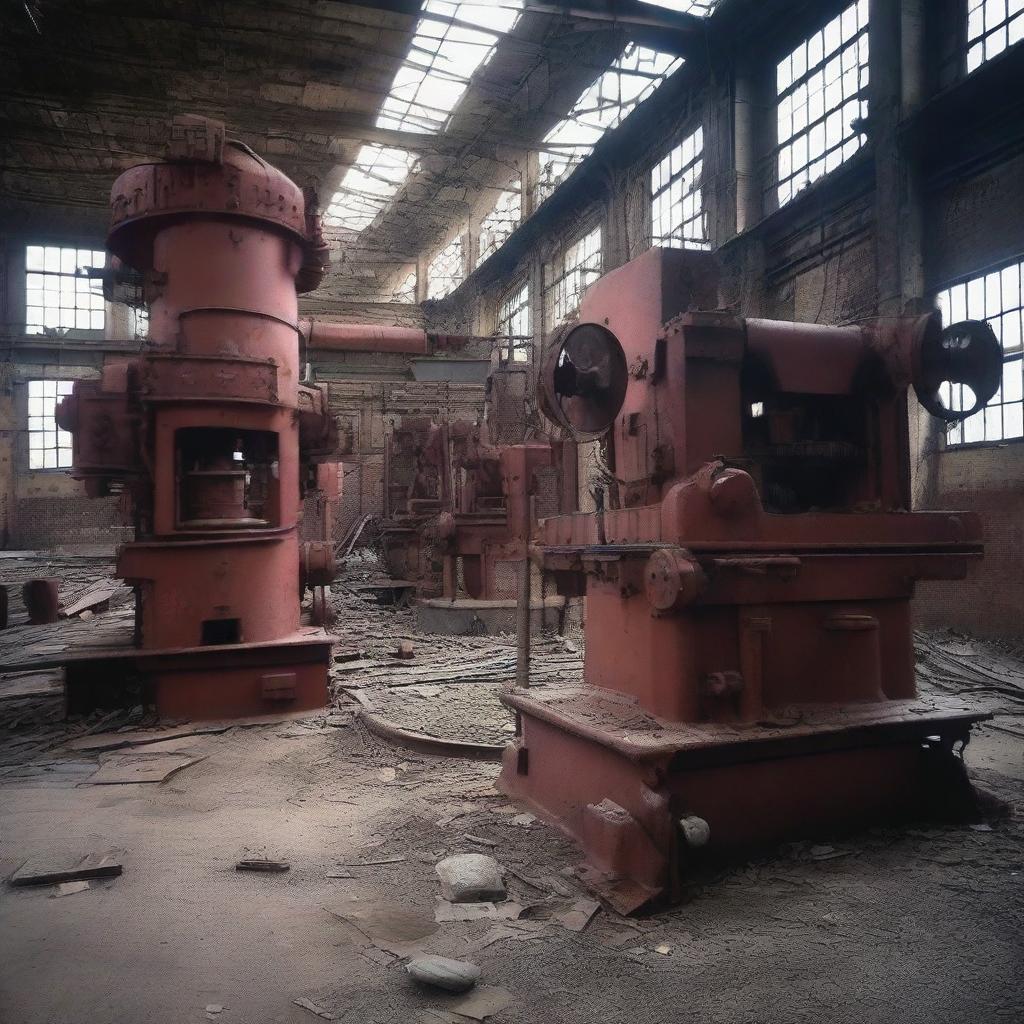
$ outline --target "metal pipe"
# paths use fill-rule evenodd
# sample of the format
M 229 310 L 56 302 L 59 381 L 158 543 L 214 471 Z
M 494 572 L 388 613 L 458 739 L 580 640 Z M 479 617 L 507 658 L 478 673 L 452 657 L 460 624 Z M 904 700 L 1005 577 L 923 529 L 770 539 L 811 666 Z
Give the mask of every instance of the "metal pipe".
M 308 319 L 301 319 L 298 326 L 309 348 L 336 351 L 352 351 L 383 352 L 423 355 L 430 353 L 429 339 L 426 332 L 421 329 L 374 325 L 329 323 Z

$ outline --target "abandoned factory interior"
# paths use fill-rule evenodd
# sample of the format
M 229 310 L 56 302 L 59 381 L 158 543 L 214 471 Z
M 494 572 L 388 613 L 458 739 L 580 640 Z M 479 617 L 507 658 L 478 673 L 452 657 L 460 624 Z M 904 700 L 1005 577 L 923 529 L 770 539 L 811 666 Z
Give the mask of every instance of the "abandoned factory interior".
M 1024 0 L 4 0 L 0 7 L 0 1024 L 796 1024 L 1003 1024 L 1024 1019 Z

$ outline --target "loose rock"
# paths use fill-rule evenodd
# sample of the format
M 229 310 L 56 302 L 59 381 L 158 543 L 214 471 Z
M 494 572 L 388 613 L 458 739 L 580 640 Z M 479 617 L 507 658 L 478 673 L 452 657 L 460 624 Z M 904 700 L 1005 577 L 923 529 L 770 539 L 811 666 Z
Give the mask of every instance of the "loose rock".
M 501 901 L 507 897 L 500 867 L 494 858 L 476 853 L 450 856 L 438 863 L 435 869 L 440 879 L 444 897 L 451 902 L 456 903 Z
M 407 972 L 417 981 L 453 992 L 463 992 L 473 987 L 480 976 L 480 967 L 470 962 L 457 960 L 435 955 L 427 955 L 411 960 L 406 966 Z

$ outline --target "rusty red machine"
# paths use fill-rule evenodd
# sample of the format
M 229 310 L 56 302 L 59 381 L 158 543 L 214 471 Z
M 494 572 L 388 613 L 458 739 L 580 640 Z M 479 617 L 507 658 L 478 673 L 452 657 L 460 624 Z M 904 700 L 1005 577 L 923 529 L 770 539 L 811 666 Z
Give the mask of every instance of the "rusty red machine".
M 297 522 L 302 491 L 312 463 L 331 458 L 337 448 L 335 427 L 320 390 L 301 382 L 297 294 L 318 286 L 328 260 L 313 199 L 214 121 L 185 115 L 174 119 L 166 160 L 132 166 L 112 186 L 112 219 L 107 243 L 118 275 L 139 274 L 150 313 L 149 337 L 139 357 L 105 366 L 100 381 L 79 382 L 57 412 L 59 425 L 73 434 L 73 474 L 94 497 L 125 489 L 135 512 L 135 540 L 119 548 L 116 572 L 137 590 L 137 648 L 91 666 L 79 660 L 68 668 L 69 706 L 87 705 L 99 674 L 137 675 L 162 717 L 213 718 L 307 709 L 326 704 L 331 639 L 321 628 L 300 626 L 300 596 L 304 586 L 324 585 L 334 574 L 329 544 L 300 546 Z
M 570 440 L 541 439 L 520 444 L 491 444 L 487 421 L 435 422 L 426 416 L 404 417 L 392 430 L 385 460 L 387 507 L 380 534 L 389 571 L 416 583 L 418 624 L 426 632 L 492 631 L 512 628 L 519 584 L 518 564 L 523 560 L 538 517 L 576 508 L 576 445 Z M 539 594 L 532 607 L 539 626 L 555 621 L 564 601 Z
M 940 802 L 970 797 L 959 754 L 980 714 L 954 701 L 917 695 L 909 607 L 916 579 L 958 579 L 982 552 L 982 526 L 974 512 L 910 511 L 908 388 L 937 417 L 959 419 L 984 405 L 999 385 L 1000 347 L 986 324 L 968 322 L 942 330 L 936 316 L 881 319 L 843 327 L 744 319 L 718 310 L 714 260 L 709 254 L 654 250 L 600 279 L 585 297 L 579 323 L 554 341 L 539 382 L 546 414 L 580 440 L 601 439 L 595 511 L 543 520 L 532 554 L 566 594 L 585 594 L 585 682 L 508 690 L 503 697 L 521 725 L 505 756 L 499 787 L 569 833 L 584 848 L 595 885 L 623 910 L 681 894 L 688 868 L 705 858 L 784 838 L 920 812 L 937 792 Z M 949 411 L 940 399 L 944 380 L 969 384 L 977 400 L 973 409 Z

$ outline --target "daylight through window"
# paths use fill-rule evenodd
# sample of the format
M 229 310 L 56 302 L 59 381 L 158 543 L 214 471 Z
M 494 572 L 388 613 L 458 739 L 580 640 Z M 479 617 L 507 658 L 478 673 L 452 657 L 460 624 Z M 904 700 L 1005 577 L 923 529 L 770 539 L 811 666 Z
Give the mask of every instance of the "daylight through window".
M 518 181 L 515 187 L 499 194 L 493 209 L 482 219 L 479 243 L 478 265 L 484 262 L 488 257 L 499 249 L 519 224 L 521 220 L 521 192 Z
M 1022 314 L 1021 281 L 1024 263 L 1014 263 L 1003 268 L 951 286 L 937 296 L 936 302 L 947 325 L 966 319 L 986 320 L 1002 344 L 1004 358 L 1002 384 L 987 406 L 960 423 L 950 424 L 947 429 L 947 443 L 952 446 L 987 441 L 1009 440 L 1024 437 L 1024 386 L 1022 350 Z M 974 398 L 965 387 L 944 385 L 941 395 L 948 408 L 960 409 L 972 407 Z
M 532 348 L 531 318 L 529 299 L 529 283 L 525 282 L 520 288 L 509 293 L 502 301 L 499 308 L 497 327 L 497 336 L 506 340 L 510 361 L 517 362 L 527 362 L 531 360 Z
M 82 272 L 89 268 L 103 268 L 106 256 L 105 251 L 51 246 L 28 246 L 26 252 L 26 334 L 41 334 L 49 330 L 104 330 L 105 322 L 102 283 L 99 279 L 87 277 Z
M 427 1 L 422 8 L 410 48 L 397 73 L 375 123 L 378 128 L 435 134 L 446 128 L 450 115 L 462 98 L 474 73 L 490 59 L 502 34 L 512 30 L 521 12 L 521 0 L 502 0 L 498 3 Z M 396 194 L 417 163 L 417 156 L 407 151 L 375 144 L 362 145 L 352 166 L 348 168 L 326 212 L 325 222 L 330 226 L 360 231 L 369 226 Z
M 602 267 L 601 228 L 597 228 L 567 248 L 555 267 L 555 276 L 551 286 L 552 325 L 556 326 L 577 311 L 586 289 L 600 276 Z
M 652 245 L 665 247 L 703 249 L 708 249 L 706 216 L 703 210 L 701 189 L 703 144 L 703 130 L 699 127 L 651 170 L 652 222 Z
M 867 141 L 857 122 L 868 116 L 868 0 L 858 0 L 799 46 L 777 66 L 778 109 L 777 198 L 779 207 L 788 202 L 807 185 L 833 170 L 850 157 Z
M 62 398 L 72 393 L 73 382 L 69 380 L 34 380 L 28 382 L 28 447 L 29 469 L 63 469 L 72 467 L 72 436 L 69 432 L 58 429 L 55 419 L 55 407 Z
M 1024 39 L 1024 0 L 967 0 L 966 69 L 969 73 L 1008 48 Z
M 427 271 L 427 299 L 440 299 L 452 292 L 462 281 L 464 277 L 462 237 L 458 235 L 440 251 L 429 264 Z
M 546 199 L 555 189 L 592 151 L 594 146 L 606 132 L 618 126 L 634 108 L 656 90 L 663 81 L 683 64 L 683 59 L 629 42 L 622 54 L 580 97 L 567 116 L 549 131 L 542 142 L 539 158 L 538 202 Z

